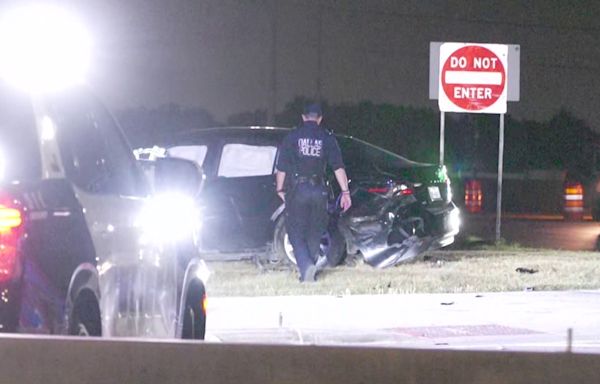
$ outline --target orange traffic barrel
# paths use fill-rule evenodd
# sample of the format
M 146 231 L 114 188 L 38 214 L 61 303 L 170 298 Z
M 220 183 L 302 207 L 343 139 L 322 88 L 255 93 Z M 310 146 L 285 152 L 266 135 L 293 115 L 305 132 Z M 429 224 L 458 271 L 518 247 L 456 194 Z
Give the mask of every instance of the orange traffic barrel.
M 579 182 L 566 182 L 564 190 L 564 215 L 565 219 L 570 220 L 583 220 L 584 203 L 584 192 L 582 184 Z
M 468 212 L 472 213 L 476 213 L 481 212 L 482 208 L 483 198 L 483 194 L 480 181 L 475 179 L 465 181 L 465 199 L 464 197 L 465 204 L 465 208 Z

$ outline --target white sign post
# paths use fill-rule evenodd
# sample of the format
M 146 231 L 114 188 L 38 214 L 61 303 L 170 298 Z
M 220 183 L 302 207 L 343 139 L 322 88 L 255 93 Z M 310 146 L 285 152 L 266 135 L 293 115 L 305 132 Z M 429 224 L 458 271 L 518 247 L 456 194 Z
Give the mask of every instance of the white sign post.
M 495 238 L 497 243 L 500 239 L 503 163 L 504 131 L 504 115 L 507 109 L 508 59 L 508 46 L 496 44 L 442 43 L 439 49 L 439 61 L 438 104 L 441 112 L 440 121 L 440 164 L 443 164 L 443 151 L 445 124 L 445 112 L 477 113 L 500 114 L 497 205 L 496 210 L 496 229 Z

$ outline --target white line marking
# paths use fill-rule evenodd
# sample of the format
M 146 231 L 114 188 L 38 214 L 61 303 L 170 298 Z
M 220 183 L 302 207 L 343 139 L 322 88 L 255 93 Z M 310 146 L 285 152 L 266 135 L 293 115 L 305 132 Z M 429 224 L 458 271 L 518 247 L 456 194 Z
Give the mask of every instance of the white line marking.
M 502 74 L 499 72 L 489 72 L 467 71 L 446 71 L 445 74 L 445 82 L 448 84 L 480 85 L 500 85 L 502 82 Z

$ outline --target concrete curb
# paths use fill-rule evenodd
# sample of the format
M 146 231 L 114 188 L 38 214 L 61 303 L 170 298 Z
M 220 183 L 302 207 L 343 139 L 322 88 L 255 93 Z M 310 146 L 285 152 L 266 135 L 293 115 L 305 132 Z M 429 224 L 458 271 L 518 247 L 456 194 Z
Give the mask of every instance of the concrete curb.
M 4 383 L 42 383 L 47 384 L 80 383 L 176 383 L 180 384 L 193 383 L 343 383 L 434 383 L 438 384 L 475 383 L 600 383 L 600 355 L 490 352 L 438 351 L 380 348 L 218 344 L 191 342 L 173 342 L 104 339 L 0 337 L 0 381 Z

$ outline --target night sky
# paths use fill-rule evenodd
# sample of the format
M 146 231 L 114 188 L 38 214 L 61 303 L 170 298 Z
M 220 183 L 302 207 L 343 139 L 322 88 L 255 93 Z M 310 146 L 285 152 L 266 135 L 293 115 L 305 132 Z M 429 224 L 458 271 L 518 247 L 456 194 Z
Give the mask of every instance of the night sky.
M 218 119 L 224 121 L 229 114 L 258 109 L 280 109 L 297 94 L 315 98 L 319 93 L 330 102 L 356 102 L 361 100 L 437 108 L 437 102 L 428 100 L 429 41 L 448 41 L 521 44 L 521 102 L 509 104 L 508 111 L 515 117 L 540 120 L 547 119 L 561 107 L 567 108 L 600 131 L 600 1 L 488 1 L 294 0 L 124 0 L 64 1 L 60 3 L 70 6 L 85 19 L 89 26 L 95 43 L 90 82 L 110 107 L 117 109 L 140 106 L 153 107 L 171 102 L 186 106 L 203 106 Z

